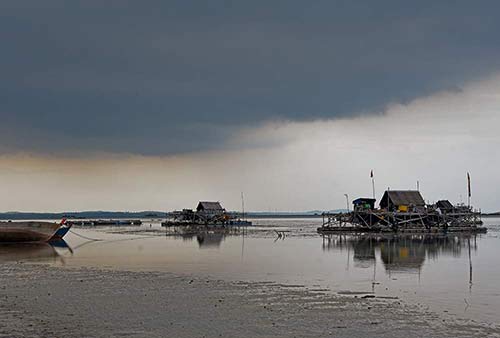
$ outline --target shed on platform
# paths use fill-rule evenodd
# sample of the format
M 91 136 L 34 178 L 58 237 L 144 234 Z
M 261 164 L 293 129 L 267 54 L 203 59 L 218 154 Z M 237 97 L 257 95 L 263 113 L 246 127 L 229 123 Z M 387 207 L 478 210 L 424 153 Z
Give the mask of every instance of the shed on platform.
M 361 210 L 370 209 L 370 210 L 375 208 L 375 205 L 376 199 L 372 198 L 358 198 L 352 201 L 352 202 L 354 206 L 354 210 Z
M 196 209 L 197 212 L 202 212 L 214 214 L 220 213 L 224 213 L 225 209 L 221 206 L 220 202 L 219 202 L 200 201 Z
M 447 200 L 441 200 L 436 203 L 436 207 L 443 213 L 449 213 L 453 212 L 455 208 L 454 207 L 452 203 Z
M 414 208 L 425 207 L 425 202 L 419 191 L 413 190 L 386 190 L 380 202 L 380 208 L 389 210 L 394 211 L 400 211 L 404 212 Z

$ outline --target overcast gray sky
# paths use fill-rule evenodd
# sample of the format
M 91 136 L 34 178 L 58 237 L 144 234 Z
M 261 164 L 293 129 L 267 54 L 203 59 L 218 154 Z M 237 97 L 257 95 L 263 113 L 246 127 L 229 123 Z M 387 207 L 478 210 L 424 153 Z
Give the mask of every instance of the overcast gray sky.
M 373 158 L 357 151 L 367 135 L 392 142 L 371 132 L 403 116 L 433 128 L 422 129 L 394 143 L 395 149 L 439 149 L 442 145 L 466 139 L 472 142 L 457 150 L 465 158 L 478 155 L 467 147 L 498 144 L 495 132 L 485 141 L 493 127 L 479 123 L 485 115 L 494 120 L 498 113 L 490 106 L 481 114 L 483 100 L 463 94 L 471 88 L 496 88 L 496 76 L 500 67 L 500 4 L 496 1 L 421 1 L 412 3 L 397 1 L 245 1 L 5 1 L 0 2 L 0 120 L 0 182 L 11 190 L 25 182 L 35 191 L 46 193 L 66 191 L 75 198 L 60 202 L 49 199 L 43 203 L 4 195 L 0 200 L 4 209 L 51 210 L 91 208 L 138 209 L 177 207 L 189 200 L 225 198 L 235 205 L 241 189 L 253 193 L 253 209 L 294 209 L 338 207 L 344 192 L 350 188 L 330 179 L 344 170 L 331 160 L 323 163 L 331 169 L 319 174 L 307 169 L 318 158 L 309 158 L 299 166 L 305 183 L 310 174 L 330 185 L 297 188 L 294 174 L 271 161 L 288 149 L 286 161 L 319 151 L 334 157 L 342 149 L 359 157 L 341 164 L 364 173 L 382 163 L 383 152 Z M 125 190 L 136 198 L 105 198 L 123 186 L 110 184 L 118 176 L 133 185 Z M 461 178 L 470 167 L 455 163 L 435 165 L 439 177 L 456 170 Z M 134 169 L 139 161 L 157 167 L 147 183 Z M 461 100 L 474 103 L 475 109 L 458 114 L 448 104 Z M 407 112 L 425 97 L 441 106 L 429 105 L 432 115 L 421 110 Z M 393 177 L 387 177 L 386 186 L 406 175 L 392 166 L 383 169 Z M 420 163 L 440 160 L 438 151 L 421 152 Z M 500 199 L 489 195 L 478 201 L 500 210 Z M 255 173 L 246 179 L 252 183 L 251 188 L 240 182 L 245 168 Z M 346 120 L 343 140 L 330 140 Z M 295 191 L 297 198 L 279 196 L 284 186 Z M 256 170 L 262 158 L 268 158 L 269 172 Z M 338 191 L 339 198 L 318 193 L 321 189 Z M 393 161 L 415 159 L 408 150 Z M 461 130 L 469 125 L 481 125 L 470 135 Z M 261 187 L 265 175 L 278 176 Z M 457 120 L 458 125 L 442 124 L 443 119 Z M 343 178 L 351 182 L 357 178 L 350 172 Z M 443 101 L 439 99 L 443 92 L 454 97 Z M 305 146 L 303 135 L 308 135 L 308 148 L 289 148 Z M 160 181 L 164 187 L 143 188 Z M 187 194 L 179 182 L 189 183 Z M 264 198 L 263 189 L 275 191 Z M 232 163 L 233 169 L 216 163 Z M 216 190 L 224 181 L 225 191 Z M 398 103 L 406 109 L 393 110 Z M 57 173 L 61 165 L 68 171 Z M 473 177 L 486 175 L 479 170 Z

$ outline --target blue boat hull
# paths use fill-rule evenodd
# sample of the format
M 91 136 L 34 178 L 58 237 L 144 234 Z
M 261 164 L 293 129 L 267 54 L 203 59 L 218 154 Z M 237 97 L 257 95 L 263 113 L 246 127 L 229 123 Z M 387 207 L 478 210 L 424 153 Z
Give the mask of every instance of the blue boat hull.
M 67 233 L 70 230 L 71 226 L 68 226 L 62 225 L 52 237 L 51 240 L 55 240 L 62 239 Z

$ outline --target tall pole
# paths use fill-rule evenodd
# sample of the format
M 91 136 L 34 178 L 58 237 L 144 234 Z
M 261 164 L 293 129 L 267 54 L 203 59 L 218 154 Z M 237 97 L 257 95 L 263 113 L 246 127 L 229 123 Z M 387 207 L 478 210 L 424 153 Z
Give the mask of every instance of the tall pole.
M 371 170 L 370 177 L 371 177 L 372 185 L 372 194 L 374 200 L 375 198 L 375 193 L 374 178 L 373 170 Z
M 417 179 L 416 183 L 417 191 L 419 191 L 419 182 Z
M 241 196 L 242 210 L 242 218 L 244 221 L 245 217 L 244 201 L 244 199 L 243 192 L 241 192 Z
M 344 195 L 346 198 L 347 211 L 350 212 L 349 203 L 349 201 L 348 194 L 344 194 Z
M 470 175 L 468 171 L 467 173 L 468 189 L 468 207 L 470 208 L 471 192 L 471 184 Z

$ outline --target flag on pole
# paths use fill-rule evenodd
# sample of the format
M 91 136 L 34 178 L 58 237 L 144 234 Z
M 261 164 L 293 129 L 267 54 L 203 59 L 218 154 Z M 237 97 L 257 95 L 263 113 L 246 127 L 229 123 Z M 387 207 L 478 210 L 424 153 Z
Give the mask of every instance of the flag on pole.
M 471 197 L 471 187 L 470 180 L 470 176 L 469 172 L 467 172 L 468 188 L 468 197 Z
M 373 170 L 372 171 L 371 169 L 370 176 L 372 179 L 374 175 L 373 174 Z

